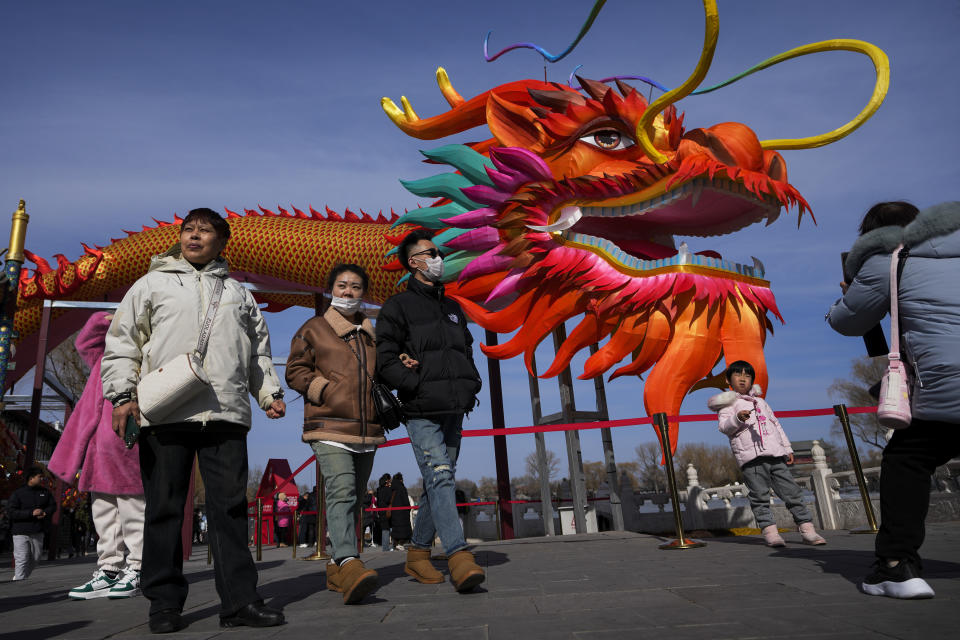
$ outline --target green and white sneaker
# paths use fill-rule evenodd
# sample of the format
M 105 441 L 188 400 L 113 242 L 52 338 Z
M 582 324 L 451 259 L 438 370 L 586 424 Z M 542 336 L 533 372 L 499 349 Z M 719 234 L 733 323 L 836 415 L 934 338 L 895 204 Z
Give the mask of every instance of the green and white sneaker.
M 139 593 L 141 571 L 127 568 L 123 572 L 118 578 L 115 584 L 109 589 L 108 598 L 113 599 L 127 598 L 132 597 Z
M 95 598 L 106 597 L 110 591 L 118 581 L 116 578 L 110 578 L 103 570 L 99 569 L 94 572 L 91 580 L 84 584 L 71 590 L 67 595 L 72 599 L 83 600 Z

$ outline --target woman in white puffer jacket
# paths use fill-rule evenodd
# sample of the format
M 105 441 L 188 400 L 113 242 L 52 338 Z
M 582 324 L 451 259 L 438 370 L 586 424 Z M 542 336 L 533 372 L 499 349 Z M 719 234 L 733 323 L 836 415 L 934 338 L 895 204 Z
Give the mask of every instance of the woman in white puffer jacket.
M 152 633 L 168 633 L 183 628 L 181 614 L 189 587 L 183 576 L 180 533 L 195 455 L 205 486 L 217 591 L 221 601 L 221 626 L 272 626 L 284 623 L 282 612 L 264 606 L 256 590 L 257 572 L 247 547 L 246 494 L 248 461 L 246 435 L 251 423 L 250 394 L 271 419 L 284 416 L 283 390 L 273 368 L 267 326 L 251 293 L 230 277 L 227 263 L 220 255 L 230 236 L 230 226 L 218 213 L 206 208 L 192 210 L 182 222 L 179 245 L 152 260 L 149 272 L 130 287 L 119 306 L 107 334 L 101 372 L 104 396 L 113 404 L 113 428 L 122 437 L 129 418 L 144 426 L 140 439 L 140 464 L 146 501 L 141 590 L 151 602 L 149 625 Z M 135 391 L 142 377 L 173 359 L 197 348 L 201 327 L 218 283 L 223 284 L 219 306 L 212 322 L 203 367 L 210 381 L 209 388 L 185 401 L 161 419 L 149 423 L 141 417 Z

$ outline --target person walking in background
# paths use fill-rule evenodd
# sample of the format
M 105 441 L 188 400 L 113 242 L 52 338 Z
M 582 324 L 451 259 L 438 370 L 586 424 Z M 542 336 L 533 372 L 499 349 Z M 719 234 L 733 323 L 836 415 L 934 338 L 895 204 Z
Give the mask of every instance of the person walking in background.
M 391 542 L 390 523 L 390 516 L 391 512 L 387 510 L 390 506 L 390 502 L 392 494 L 391 483 L 391 475 L 384 473 L 379 480 L 379 485 L 376 491 L 375 496 L 376 504 L 378 509 L 385 509 L 377 512 L 377 521 L 380 533 L 380 538 L 383 552 L 392 550 Z
M 762 390 L 758 385 L 754 385 L 755 371 L 750 363 L 741 360 L 730 363 L 725 374 L 731 389 L 708 399 L 708 408 L 718 413 L 719 430 L 730 439 L 730 445 L 744 478 L 752 511 L 766 543 L 769 547 L 784 547 L 785 543 L 779 532 L 770 507 L 770 489 L 782 499 L 793 517 L 804 543 L 814 545 L 823 545 L 827 542 L 815 531 L 810 513 L 803 501 L 802 491 L 794 479 L 787 465 L 793 464 L 794 456 L 790 442 L 771 408 L 761 396 Z
M 883 451 L 880 480 L 881 524 L 875 543 L 876 565 L 860 585 L 863 593 L 898 598 L 932 598 L 935 592 L 921 576 L 922 566 L 919 550 L 925 538 L 925 521 L 929 506 L 931 479 L 935 469 L 960 453 L 960 288 L 957 281 L 960 270 L 960 202 L 945 202 L 921 211 L 907 202 L 883 202 L 871 208 L 860 223 L 860 235 L 849 252 L 844 265 L 843 297 L 831 307 L 826 317 L 833 329 L 844 335 L 861 336 L 877 325 L 891 309 L 890 280 L 892 252 L 902 244 L 899 266 L 898 309 L 902 357 L 912 378 L 912 423 L 906 428 L 895 431 Z
M 455 468 L 460 448 L 463 416 L 474 408 L 481 380 L 473 360 L 472 340 L 464 313 L 456 301 L 446 297 L 443 284 L 443 260 L 428 230 L 411 231 L 398 245 L 398 259 L 410 274 L 408 288 L 388 299 L 381 308 L 377 325 L 377 369 L 382 380 L 397 391 L 407 417 L 406 426 L 416 460 L 422 475 L 424 487 L 404 571 L 423 584 L 441 583 L 444 577 L 430 564 L 430 549 L 435 536 L 439 535 L 447 557 L 451 580 L 457 592 L 467 592 L 483 582 L 485 576 L 466 544 L 456 508 L 455 489 Z
M 14 551 L 14 581 L 24 580 L 29 577 L 41 558 L 44 534 L 47 530 L 50 518 L 56 509 L 56 505 L 52 492 L 42 485 L 42 468 L 33 465 L 24 471 L 25 483 L 12 493 L 8 501 L 7 509 L 10 517 Z
M 97 545 L 97 568 L 89 582 L 69 590 L 68 597 L 81 600 L 103 597 L 124 598 L 136 595 L 140 589 L 145 507 L 144 491 L 140 473 L 138 444 L 129 450 L 113 431 L 112 422 L 113 407 L 104 398 L 101 376 L 101 359 L 104 353 L 106 334 L 114 315 L 97 311 L 86 322 L 76 338 L 76 350 L 91 370 L 82 394 L 66 424 L 62 435 L 50 459 L 48 469 L 66 483 L 73 484 L 81 467 L 78 489 L 90 493 L 91 509 L 95 528 L 99 537 Z
M 302 526 L 300 530 L 300 547 L 303 548 L 316 543 L 317 529 L 317 515 L 316 486 L 312 491 L 304 493 L 301 498 L 301 502 L 298 508 L 302 505 L 303 509 L 301 519 Z
M 370 544 L 366 546 L 376 546 L 374 543 L 373 533 L 374 513 L 370 510 L 373 506 L 373 490 L 367 490 L 363 498 L 362 507 L 361 530 L 361 536 L 366 544 L 368 532 Z
M 181 614 L 189 588 L 184 576 L 181 532 L 193 461 L 196 456 L 204 485 L 222 627 L 245 626 L 264 627 L 283 624 L 283 613 L 265 606 L 256 590 L 257 571 L 247 546 L 247 505 L 248 461 L 246 436 L 251 424 L 250 393 L 269 419 L 282 418 L 286 408 L 280 383 L 273 368 L 268 330 L 255 298 L 238 282 L 228 277 L 229 267 L 221 255 L 231 235 L 228 223 L 211 208 L 192 209 L 181 224 L 178 244 L 152 260 L 148 273 L 135 282 L 123 297 L 107 334 L 102 366 L 103 392 L 113 405 L 112 428 L 123 438 L 128 418 L 144 427 L 139 440 L 141 473 L 146 497 L 144 546 L 141 589 L 150 602 L 149 628 L 153 633 L 167 633 L 183 628 Z M 204 391 L 184 401 L 158 421 L 141 414 L 136 394 L 141 378 L 181 356 L 197 351 L 200 335 L 209 337 L 203 368 L 211 382 Z M 209 305 L 219 291 L 219 307 Z
M 378 573 L 367 568 L 359 558 L 356 524 L 378 445 L 386 441 L 383 429 L 379 425 L 373 401 L 372 384 L 376 357 L 375 334 L 371 321 L 362 313 L 362 302 L 369 285 L 368 277 L 362 266 L 340 263 L 331 270 L 326 285 L 331 294 L 330 306 L 323 315 L 312 318 L 299 329 L 292 340 L 286 371 L 286 383 L 304 397 L 303 441 L 311 445 L 323 476 L 326 500 L 327 531 L 333 547 L 333 556 L 326 569 L 328 589 L 342 592 L 344 604 L 358 603 L 377 587 Z
M 405 545 L 409 542 L 412 535 L 410 500 L 404 483 L 402 474 L 398 472 L 391 478 L 391 491 L 390 506 L 394 509 L 388 512 L 390 516 L 390 531 L 393 541 L 394 548 L 398 550 L 405 550 Z
M 280 492 L 277 497 L 274 504 L 274 512 L 277 523 L 277 546 L 278 548 L 287 546 L 289 539 L 290 528 L 292 513 L 291 507 L 287 500 L 287 496 L 285 492 Z

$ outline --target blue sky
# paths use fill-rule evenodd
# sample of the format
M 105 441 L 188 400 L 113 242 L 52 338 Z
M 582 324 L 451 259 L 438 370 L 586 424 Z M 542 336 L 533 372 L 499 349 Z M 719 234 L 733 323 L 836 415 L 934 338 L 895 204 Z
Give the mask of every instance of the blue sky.
M 543 77 L 543 62 L 533 51 L 518 51 L 489 64 L 482 59 L 482 38 L 492 28 L 491 49 L 531 40 L 553 51 L 562 50 L 576 34 L 592 3 L 570 0 L 468 3 L 414 0 L 403 3 L 234 2 L 86 2 L 2 3 L 0 21 L 6 26 L 0 44 L 0 205 L 12 210 L 25 197 L 31 218 L 26 247 L 47 258 L 59 252 L 76 259 L 82 242 L 104 244 L 120 231 L 201 206 L 238 209 L 256 204 L 375 211 L 419 204 L 397 181 L 429 175 L 417 151 L 441 144 L 410 139 L 394 127 L 380 109 L 379 98 L 407 96 L 422 117 L 447 108 L 433 80 L 436 66 L 445 66 L 459 92 L 467 98 L 506 81 Z M 830 406 L 826 389 L 862 351 L 861 341 L 832 334 L 822 316 L 838 293 L 839 253 L 850 247 L 861 215 L 875 201 L 906 198 L 921 207 L 956 198 L 957 93 L 955 61 L 960 58 L 960 5 L 954 0 L 927 0 L 922 6 L 889 1 L 724 2 L 720 3 L 720 41 L 706 85 L 721 81 L 774 54 L 814 41 L 839 37 L 861 38 L 882 47 L 891 59 L 891 88 L 881 110 L 852 136 L 822 149 L 784 152 L 791 181 L 810 202 L 819 224 L 806 217 L 798 230 L 792 211 L 768 228 L 750 228 L 728 237 L 696 241 L 696 250 L 711 248 L 734 260 L 762 259 L 786 321 L 766 343 L 771 382 L 768 398 L 775 410 Z M 715 93 L 679 102 L 689 128 L 733 120 L 750 125 L 761 138 L 800 137 L 828 131 L 851 119 L 863 106 L 873 86 L 872 66 L 864 56 L 839 51 L 790 61 Z M 575 53 L 547 69 L 548 79 L 563 82 L 576 64 L 588 78 L 637 73 L 674 87 L 687 77 L 700 53 L 702 18 L 700 2 L 629 2 L 610 0 Z M 300 406 L 292 402 L 289 417 L 279 423 L 258 419 L 250 436 L 251 466 L 282 456 L 296 466 L 311 453 L 299 440 Z M 519 361 L 503 363 L 507 424 L 531 423 L 526 376 Z M 620 378 L 606 387 L 613 418 L 641 415 L 641 381 Z M 474 478 L 494 474 L 490 439 L 465 440 L 459 475 Z M 289 337 L 310 312 L 293 310 L 268 316 L 277 356 L 286 356 Z M 401 470 L 408 479 L 418 477 L 409 447 L 397 447 L 379 453 L 373 475 Z M 633 460 L 635 445 L 654 439 L 649 427 L 614 430 L 618 460 Z M 794 440 L 827 436 L 829 420 L 787 421 L 787 432 Z M 725 443 L 711 423 L 684 426 L 680 441 Z M 523 474 L 523 457 L 533 449 L 532 435 L 509 439 L 511 472 Z M 598 432 L 583 434 L 583 460 L 602 460 Z M 485 393 L 467 426 L 489 426 L 489 400 Z M 702 414 L 709 391 L 690 395 L 683 412 Z M 558 410 L 555 383 L 543 381 L 545 412 Z M 580 408 L 592 403 L 592 384 L 577 386 Z M 553 436 L 547 446 L 562 454 L 563 437 Z M 474 132 L 456 140 L 481 139 L 486 133 Z M 549 360 L 550 347 L 541 347 L 540 362 Z

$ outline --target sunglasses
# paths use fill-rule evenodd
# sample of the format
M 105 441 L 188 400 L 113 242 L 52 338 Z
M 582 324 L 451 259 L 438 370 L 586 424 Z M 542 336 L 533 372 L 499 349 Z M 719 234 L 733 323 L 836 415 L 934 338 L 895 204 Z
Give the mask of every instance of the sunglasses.
M 440 255 L 439 250 L 435 248 L 429 248 L 431 249 L 424 250 L 411 255 L 410 257 L 414 257 L 419 256 L 423 254 L 428 254 L 430 258 L 435 258 Z

